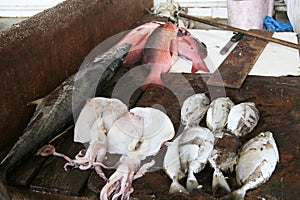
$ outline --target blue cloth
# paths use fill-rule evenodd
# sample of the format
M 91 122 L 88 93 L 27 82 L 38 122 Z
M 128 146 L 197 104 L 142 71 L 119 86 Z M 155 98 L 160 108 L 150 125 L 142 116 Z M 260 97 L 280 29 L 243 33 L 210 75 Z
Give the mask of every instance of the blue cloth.
M 284 22 L 278 21 L 273 18 L 269 16 L 266 16 L 263 21 L 263 28 L 266 30 L 271 30 L 275 32 L 282 31 L 293 31 L 293 30 L 292 26 L 290 22 Z

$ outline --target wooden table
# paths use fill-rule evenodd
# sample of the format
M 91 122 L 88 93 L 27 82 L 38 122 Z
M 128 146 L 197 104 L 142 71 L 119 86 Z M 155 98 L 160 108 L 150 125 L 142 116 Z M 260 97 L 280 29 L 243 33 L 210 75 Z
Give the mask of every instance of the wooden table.
M 231 89 L 206 85 L 206 82 L 211 75 L 197 74 L 168 74 L 163 76 L 163 81 L 168 88 L 155 88 L 151 87 L 144 91 L 137 88 L 132 88 L 132 95 L 128 96 L 128 90 L 117 90 L 116 84 L 126 75 L 127 86 L 140 83 L 146 76 L 145 72 L 130 73 L 131 69 L 121 68 L 117 73 L 112 81 L 103 93 L 104 97 L 114 97 L 129 102 L 130 107 L 141 106 L 152 106 L 160 108 L 166 112 L 174 124 L 177 134 L 181 133 L 180 118 L 180 103 L 193 93 L 205 93 L 213 99 L 224 95 L 231 98 L 236 103 L 247 101 L 255 102 L 260 112 L 261 118 L 255 130 L 243 139 L 243 143 L 262 131 L 269 131 L 273 133 L 279 149 L 280 161 L 269 181 L 256 189 L 247 193 L 246 199 L 297 199 L 300 195 L 300 121 L 300 77 L 268 77 L 248 76 L 242 87 L 238 89 Z M 83 171 L 72 169 L 67 172 L 63 171 L 64 159 L 53 157 L 44 158 L 31 156 L 10 174 L 8 182 L 10 186 L 10 191 L 16 199 L 98 199 L 101 188 L 105 183 L 99 178 L 93 170 Z M 169 196 L 168 191 L 171 181 L 161 169 L 147 173 L 141 178 L 134 181 L 133 185 L 135 192 L 131 195 L 135 199 L 213 199 L 211 187 L 212 174 L 213 170 L 207 165 L 205 169 L 195 176 L 203 187 L 199 192 L 193 192 L 190 196 L 175 195 Z M 83 146 L 72 142 L 73 128 L 70 131 L 53 143 L 58 151 L 74 157 Z M 232 190 L 238 188 L 234 173 L 225 173 Z M 216 197 L 221 197 L 225 193 L 221 191 Z M 111 174 L 112 170 L 104 172 Z M 143 20 L 149 21 L 150 17 Z M 202 121 L 200 125 L 206 125 Z M 190 88 L 194 90 L 191 94 Z M 43 192 L 33 192 L 33 190 Z

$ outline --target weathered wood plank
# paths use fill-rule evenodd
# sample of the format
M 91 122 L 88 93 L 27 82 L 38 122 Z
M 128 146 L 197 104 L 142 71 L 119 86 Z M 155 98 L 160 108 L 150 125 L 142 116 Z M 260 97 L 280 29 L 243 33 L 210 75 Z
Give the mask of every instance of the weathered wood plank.
M 8 188 L 12 197 L 11 195 L 12 200 L 58 200 L 99 200 L 99 196 L 96 194 L 86 189 L 83 192 L 82 196 L 72 196 L 57 194 L 44 193 L 40 192 L 36 192 L 32 191 L 27 188 L 14 187 L 10 187 Z
M 10 185 L 27 187 L 30 183 L 40 168 L 40 167 L 45 160 L 45 158 L 41 157 L 36 157 L 32 155 L 33 156 L 29 156 L 27 160 L 22 163 L 20 167 L 16 167 L 12 172 L 11 171 L 7 177 L 8 181 Z
M 90 170 L 84 171 L 77 169 L 70 169 L 67 171 L 64 170 L 64 165 L 66 162 L 64 159 L 56 157 L 51 156 L 45 161 L 37 175 L 34 179 L 30 185 L 31 189 L 36 191 L 68 195 L 72 195 L 79 196 L 83 190 L 86 186 L 86 182 L 90 173 Z M 56 147 L 57 152 L 61 152 L 73 158 L 80 150 L 84 148 L 83 144 L 73 143 L 73 129 L 66 133 L 60 140 Z
M 233 88 L 240 88 L 242 85 L 248 74 L 251 70 L 263 50 L 268 42 L 248 36 L 244 36 L 233 50 L 227 57 L 220 66 L 213 74 L 208 81 L 208 85 L 223 86 Z M 272 37 L 273 32 L 269 31 L 255 30 L 251 30 L 254 32 L 259 32 L 263 35 L 267 37 Z

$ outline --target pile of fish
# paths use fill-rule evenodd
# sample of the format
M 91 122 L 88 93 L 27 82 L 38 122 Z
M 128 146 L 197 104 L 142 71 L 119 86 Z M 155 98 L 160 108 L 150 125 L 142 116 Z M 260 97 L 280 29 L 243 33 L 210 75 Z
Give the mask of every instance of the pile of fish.
M 80 71 L 70 77 L 45 97 L 41 101 L 23 134 L 0 164 L 0 197 L 5 200 L 10 199 L 6 186 L 6 174 L 31 153 L 54 137 L 75 119 L 75 125 L 74 142 L 90 143 L 87 149 L 79 152 L 74 159 L 69 158 L 63 154 L 56 152 L 54 147 L 47 145 L 37 153 L 44 155 L 61 156 L 67 160 L 66 168 L 70 166 L 84 170 L 92 168 L 108 183 L 101 189 L 100 199 L 128 199 L 133 191 L 132 180 L 141 177 L 155 162 L 141 164 L 147 157 L 157 154 L 163 144 L 174 137 L 174 127 L 167 115 L 157 109 L 136 107 L 130 110 L 119 100 L 100 97 L 92 98 L 101 95 L 101 89 L 109 82 L 120 65 L 131 66 L 139 62 L 150 72 L 142 85 L 142 89 L 151 85 L 162 86 L 161 75 L 168 72 L 179 56 L 193 61 L 192 72 L 203 71 L 209 71 L 203 60 L 208 54 L 205 45 L 192 36 L 185 28 L 177 26 L 170 22 L 165 23 L 153 21 L 139 26 L 132 30 L 113 47 L 82 67 Z M 210 103 L 209 99 L 203 94 L 196 94 L 187 99 L 184 103 L 181 111 L 182 119 L 185 129 L 168 147 L 164 160 L 164 169 L 173 181 L 169 192 L 188 192 L 200 187 L 194 173 L 200 172 L 208 162 L 215 169 L 213 181 L 214 192 L 219 185 L 230 191 L 229 186 L 221 171 L 235 168 L 238 182 L 242 187 L 230 194 L 238 198 L 243 198 L 247 190 L 256 187 L 269 179 L 279 159 L 277 147 L 270 132 L 262 133 L 239 148 L 239 138 L 251 132 L 259 121 L 259 115 L 254 103 L 246 102 L 236 105 L 228 98 L 219 98 Z M 119 162 L 115 166 L 107 167 L 102 163 L 107 153 L 121 155 Z M 107 178 L 101 168 L 115 168 L 116 172 Z M 200 127 L 199 123 L 206 114 L 207 128 Z M 178 182 L 187 175 L 186 189 Z
M 212 177 L 212 190 L 214 194 L 220 186 L 230 193 L 223 199 L 244 199 L 247 190 L 253 189 L 266 182 L 270 177 L 279 161 L 279 153 L 274 139 L 272 133 L 268 131 L 260 133 L 242 145 L 239 139 L 253 131 L 259 120 L 259 112 L 253 102 L 243 102 L 235 105 L 234 102 L 227 97 L 221 97 L 214 100 L 209 104 L 209 98 L 204 94 L 195 94 L 184 101 L 181 111 L 181 119 L 182 123 L 185 127 L 183 131 L 178 137 L 168 144 L 168 148 L 164 160 L 163 169 L 172 181 L 170 188 L 169 193 L 188 193 L 201 187 L 195 178 L 194 173 L 199 173 L 207 163 L 215 170 Z M 231 170 L 231 172 L 235 169 L 236 175 L 236 181 L 242 187 L 237 190 L 232 192 L 222 172 Z M 204 117 L 206 113 L 206 124 L 208 128 L 199 126 L 200 122 Z M 186 187 L 180 184 L 180 179 L 187 177 Z
M 0 193 L 1 199 L 10 199 L 6 185 L 6 175 L 13 167 L 22 162 L 24 158 L 55 137 L 69 124 L 73 123 L 73 116 L 76 121 L 82 108 L 87 100 L 97 96 L 101 96 L 101 92 L 105 85 L 110 81 L 120 65 L 127 66 L 131 66 L 140 61 L 148 68 L 150 72 L 141 88 L 145 88 L 151 85 L 162 85 L 160 74 L 169 72 L 171 67 L 179 56 L 192 60 L 193 64 L 193 73 L 199 70 L 208 71 L 203 59 L 207 56 L 207 51 L 205 45 L 192 36 L 185 28 L 176 26 L 170 22 L 158 22 L 154 21 L 139 26 L 132 30 L 114 46 L 102 54 L 97 56 L 94 60 L 81 67 L 80 71 L 68 78 L 54 90 L 38 102 L 39 103 L 32 117 L 23 134 L 4 159 L 0 162 Z M 77 166 L 82 169 L 91 167 L 94 161 L 101 161 L 101 155 L 104 155 L 105 149 L 102 139 L 91 144 L 85 155 L 78 155 L 74 161 L 68 164 L 73 166 Z M 104 127 L 100 127 L 96 124 L 92 127 L 84 127 L 94 129 L 109 129 L 112 124 L 104 122 Z M 99 165 L 96 170 L 104 179 L 105 177 Z M 94 141 L 93 135 L 82 139 Z M 100 108 L 99 112 L 107 112 Z M 76 134 L 75 140 L 78 139 Z M 54 150 L 47 149 L 51 152 Z M 93 152 L 98 150 L 98 153 Z
M 67 161 L 65 169 L 70 166 L 85 170 L 92 168 L 107 182 L 100 192 L 100 199 L 130 199 L 130 195 L 133 191 L 132 182 L 143 175 L 154 165 L 155 161 L 141 164 L 146 158 L 157 154 L 166 142 L 167 150 L 163 163 L 163 169 L 172 181 L 169 191 L 170 194 L 177 193 L 189 194 L 189 192 L 202 188 L 194 174 L 204 169 L 207 163 L 214 169 L 212 177 L 212 190 L 214 194 L 220 186 L 230 193 L 223 199 L 244 199 L 247 190 L 255 188 L 269 179 L 273 172 L 279 159 L 278 149 L 271 132 L 262 132 L 242 145 L 239 139 L 253 131 L 259 120 L 259 112 L 253 102 L 243 102 L 235 105 L 228 97 L 220 97 L 211 102 L 205 94 L 195 94 L 184 101 L 181 111 L 181 121 L 185 127 L 182 133 L 171 142 L 167 142 L 173 138 L 175 134 L 173 124 L 166 114 L 157 109 L 137 107 L 130 110 L 118 99 L 98 97 L 88 100 L 81 111 L 75 126 L 74 141 L 84 143 L 89 143 L 87 150 L 82 150 L 72 159 L 60 153 L 55 152 L 55 148 L 48 145 L 39 150 L 38 155 L 52 155 L 62 157 Z M 236 181 L 242 187 L 232 192 L 223 174 L 224 171 L 235 170 L 236 174 Z M 108 167 L 102 164 L 107 153 L 121 155 L 120 159 L 114 166 Z M 101 168 L 116 169 L 108 179 Z M 201 127 L 199 124 L 206 115 L 206 127 Z M 180 184 L 180 180 L 186 177 L 186 187 Z
M 200 70 L 204 72 L 210 72 L 203 60 L 207 57 L 207 50 L 205 44 L 201 42 L 196 38 L 191 36 L 190 32 L 183 27 L 177 26 L 171 22 L 164 22 L 152 21 L 139 26 L 130 31 L 126 36 L 119 41 L 116 45 L 117 46 L 127 43 L 131 44 L 131 47 L 123 63 L 123 66 L 131 66 L 141 61 L 141 64 L 150 71 L 148 76 L 140 88 L 144 89 L 151 85 L 158 86 L 163 85 L 161 79 L 161 74 L 166 74 L 180 56 L 193 62 L 191 72 L 196 72 Z

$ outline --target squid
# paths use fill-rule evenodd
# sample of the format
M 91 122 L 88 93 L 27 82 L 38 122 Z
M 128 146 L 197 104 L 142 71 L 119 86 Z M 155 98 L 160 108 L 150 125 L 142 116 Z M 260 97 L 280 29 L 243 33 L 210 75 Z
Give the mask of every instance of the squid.
M 128 113 L 121 117 L 116 121 L 108 132 L 107 137 L 107 143 L 108 145 L 107 152 L 111 154 L 117 154 L 122 155 L 116 167 L 116 171 L 110 177 L 106 184 L 102 189 L 100 193 L 100 199 L 104 200 L 109 199 L 122 199 L 126 200 L 130 198 L 130 194 L 134 191 L 132 184 L 133 180 L 142 177 L 155 163 L 154 159 L 148 163 L 142 164 L 142 161 L 149 156 L 156 155 L 159 151 L 162 145 L 167 141 L 173 139 L 175 132 L 172 122 L 166 114 L 159 110 L 152 108 L 147 108 L 137 107 L 132 109 Z
M 112 99 L 100 97 L 96 97 L 87 101 L 87 102 L 81 111 L 78 119 L 75 124 L 74 137 L 74 142 L 89 143 L 87 150 L 82 150 L 76 155 L 74 160 L 70 161 L 65 164 L 65 169 L 70 166 L 77 167 L 82 170 L 86 170 L 94 167 L 96 172 L 105 180 L 107 179 L 101 168 L 102 164 L 101 164 L 105 157 L 107 149 L 107 133 L 117 119 L 123 115 L 128 112 L 127 106 L 118 99 Z

